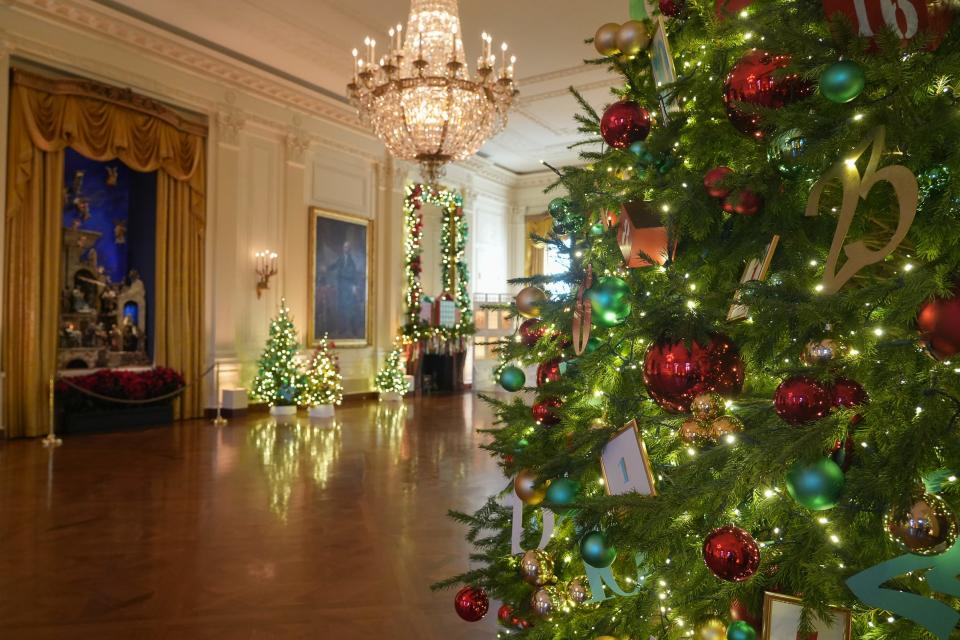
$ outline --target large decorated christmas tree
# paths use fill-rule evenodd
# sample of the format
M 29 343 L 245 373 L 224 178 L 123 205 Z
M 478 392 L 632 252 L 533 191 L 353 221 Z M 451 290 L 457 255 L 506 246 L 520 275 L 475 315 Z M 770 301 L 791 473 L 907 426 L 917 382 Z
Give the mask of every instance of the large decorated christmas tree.
M 258 371 L 252 385 L 252 396 L 256 399 L 266 402 L 271 406 L 296 406 L 303 384 L 303 376 L 296 360 L 300 344 L 295 327 L 285 300 L 282 300 L 279 314 L 271 321 L 267 343 L 258 363 Z
M 570 254 L 569 295 L 543 295 L 550 278 L 530 278 L 515 304 L 522 321 L 517 338 L 503 343 L 500 381 L 513 392 L 525 385 L 520 365 L 540 365 L 527 395 L 492 399 L 499 421 L 487 448 L 498 457 L 509 482 L 476 514 L 457 513 L 476 548 L 473 569 L 438 586 L 459 585 L 455 610 L 466 620 L 480 619 L 493 599 L 505 636 L 531 638 L 894 639 L 959 637 L 960 597 L 956 474 L 960 467 L 960 203 L 960 104 L 960 25 L 954 3 L 917 0 L 661 0 L 657 5 L 633 0 L 630 22 L 602 25 L 593 44 L 623 80 L 609 106 L 598 112 L 582 100 L 583 166 L 557 171 L 566 195 L 551 202 L 556 234 L 545 240 Z

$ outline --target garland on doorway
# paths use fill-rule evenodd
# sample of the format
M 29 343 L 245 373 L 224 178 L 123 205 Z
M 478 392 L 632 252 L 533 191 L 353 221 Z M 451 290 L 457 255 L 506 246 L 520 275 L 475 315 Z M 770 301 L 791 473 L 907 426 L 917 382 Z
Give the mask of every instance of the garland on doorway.
M 404 214 L 404 264 L 406 315 L 402 333 L 405 342 L 409 343 L 436 338 L 443 340 L 457 340 L 474 333 L 472 305 L 469 293 L 469 271 L 465 260 L 468 226 L 463 210 L 463 197 L 456 192 L 438 189 L 421 184 L 407 185 L 403 208 Z M 441 271 L 444 293 L 452 296 L 459 314 L 458 322 L 452 327 L 434 326 L 421 318 L 421 304 L 424 293 L 420 278 L 422 270 L 423 232 L 423 219 L 421 210 L 424 203 L 436 205 L 442 211 L 441 234 Z

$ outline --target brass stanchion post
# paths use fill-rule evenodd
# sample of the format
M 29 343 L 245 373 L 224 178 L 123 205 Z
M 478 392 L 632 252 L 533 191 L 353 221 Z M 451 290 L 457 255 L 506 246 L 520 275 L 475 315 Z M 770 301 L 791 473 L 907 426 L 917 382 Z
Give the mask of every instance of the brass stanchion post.
M 58 447 L 62 445 L 62 440 L 55 435 L 55 384 L 56 380 L 55 376 L 51 376 L 49 384 L 49 430 L 47 435 L 42 441 L 43 447 Z
M 227 424 L 228 420 L 222 416 L 221 410 L 222 408 L 222 402 L 220 386 L 220 366 L 219 362 L 215 362 L 215 392 L 217 400 L 217 412 L 215 417 L 212 422 L 216 426 L 223 426 Z

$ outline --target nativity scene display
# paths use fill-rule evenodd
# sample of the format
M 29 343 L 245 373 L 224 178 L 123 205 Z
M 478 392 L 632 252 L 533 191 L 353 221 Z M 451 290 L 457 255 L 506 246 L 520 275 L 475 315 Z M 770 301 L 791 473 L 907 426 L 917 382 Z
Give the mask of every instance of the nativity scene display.
M 152 238 L 155 215 L 156 174 L 139 174 L 117 161 L 101 162 L 88 159 L 68 149 L 65 166 L 63 224 L 61 258 L 61 290 L 58 365 L 59 369 L 84 369 L 150 365 L 152 361 L 150 302 L 155 249 Z

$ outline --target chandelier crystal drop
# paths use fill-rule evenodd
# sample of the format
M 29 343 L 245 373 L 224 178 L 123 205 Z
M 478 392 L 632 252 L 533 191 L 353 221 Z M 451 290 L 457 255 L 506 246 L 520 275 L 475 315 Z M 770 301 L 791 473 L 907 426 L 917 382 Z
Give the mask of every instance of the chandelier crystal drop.
M 507 43 L 500 46 L 499 66 L 490 35 L 482 33 L 482 55 L 478 58 L 475 78 L 471 79 L 461 37 L 457 0 L 413 0 L 406 28 L 399 25 L 390 29 L 386 54 L 377 59 L 377 41 L 366 37 L 363 51 L 353 50 L 354 78 L 347 88 L 351 103 L 357 107 L 361 120 L 373 129 L 395 158 L 419 161 L 425 181 L 437 184 L 447 163 L 464 159 L 476 153 L 485 142 L 505 127 L 509 108 L 518 92 L 514 79 L 515 57 L 507 55 Z

